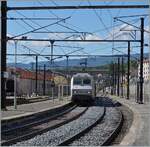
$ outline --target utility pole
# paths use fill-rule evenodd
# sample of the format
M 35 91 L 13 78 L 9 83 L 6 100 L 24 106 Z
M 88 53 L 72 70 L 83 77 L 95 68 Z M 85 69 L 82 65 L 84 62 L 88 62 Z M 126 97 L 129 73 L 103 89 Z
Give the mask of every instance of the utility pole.
M 53 69 L 54 68 L 53 59 L 53 52 L 54 40 L 52 40 L 50 41 L 51 47 L 51 68 Z M 52 86 L 52 97 L 54 103 L 54 86 Z M 54 78 L 54 74 L 52 70 L 51 69 L 52 73 L 52 78 Z M 54 82 L 54 79 L 51 81 Z
M 17 41 L 15 41 L 15 66 L 14 79 L 14 108 L 17 109 Z
M 69 59 L 68 61 L 69 57 L 67 54 L 66 59 L 66 70 L 67 72 L 66 72 L 68 76 L 68 64 Z
M 7 1 L 1 1 L 1 109 L 6 109 L 6 75 L 5 77 L 6 71 L 6 60 L 7 44 L 7 19 L 6 20 L 7 16 Z
M 85 58 L 85 68 L 87 68 L 87 58 Z
M 124 76 L 124 59 L 122 55 L 122 64 L 121 62 L 122 66 L 122 72 L 121 85 L 121 95 L 123 98 L 123 88 L 124 78 L 123 80 Z
M 117 81 L 117 96 L 121 95 L 120 94 L 120 58 L 118 58 L 118 67 L 117 65 L 118 69 L 117 72 L 118 72 L 117 76 L 118 74 Z
M 143 81 L 144 83 L 143 74 L 143 59 L 144 45 L 144 18 L 141 18 L 141 44 L 140 59 L 140 99 L 139 104 L 142 104 L 143 102 Z
M 127 78 L 127 99 L 129 99 L 130 91 L 130 40 L 128 43 L 128 65 Z
M 37 87 L 38 75 L 38 55 L 36 55 L 36 73 L 35 86 L 35 91 L 37 97 Z
M 32 94 L 34 90 L 33 85 L 33 81 L 35 80 L 31 79 L 31 90 Z M 31 66 L 31 70 L 33 73 L 34 69 L 34 63 L 32 61 Z
M 50 41 L 51 47 L 51 66 L 53 63 L 53 50 L 54 40 L 52 40 Z
M 44 74 L 43 83 L 43 94 L 45 97 L 45 90 L 46 78 L 46 65 L 44 63 L 44 72 L 43 76 Z
M 117 84 L 116 79 L 116 62 L 114 65 L 114 93 L 116 96 L 116 82 Z
M 114 90 L 115 84 L 115 64 L 113 62 L 113 96 L 115 94 Z
M 114 89 L 113 91 L 114 87 L 114 63 L 112 63 L 111 70 L 112 71 L 111 76 L 111 95 L 115 94 L 114 93 Z
M 115 93 L 115 63 L 113 63 L 113 96 Z
M 66 59 L 67 57 L 66 62 L 66 69 L 67 73 L 66 71 L 67 77 L 67 82 L 68 86 L 67 87 L 67 91 L 68 93 L 67 94 L 69 95 L 69 74 L 68 67 L 69 63 L 68 65 L 69 61 L 69 56 L 67 54 Z

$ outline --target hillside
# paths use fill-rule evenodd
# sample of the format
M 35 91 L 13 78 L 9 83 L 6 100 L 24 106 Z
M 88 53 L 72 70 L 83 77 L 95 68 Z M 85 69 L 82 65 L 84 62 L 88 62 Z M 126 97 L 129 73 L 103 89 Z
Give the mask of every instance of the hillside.
M 69 65 L 68 63 L 69 67 L 77 66 L 76 67 L 84 66 L 85 65 L 80 65 L 80 63 L 87 61 L 87 67 L 95 67 L 104 65 L 109 64 L 112 62 L 112 58 L 112 57 L 89 57 L 91 58 L 73 59 L 69 59 Z M 58 68 L 58 67 L 62 68 L 66 67 L 66 60 L 58 60 L 60 61 L 55 61 L 54 64 L 54 66 Z M 27 69 L 32 69 L 32 65 L 31 63 L 27 64 L 21 63 L 19 63 L 18 62 L 17 67 L 19 67 Z M 47 67 L 48 67 L 52 66 L 50 65 L 50 61 L 46 61 L 44 62 L 40 62 L 39 61 L 38 66 L 43 66 L 45 63 Z M 131 60 L 135 60 L 135 58 L 138 58 L 139 60 L 139 54 L 135 54 L 131 55 Z M 143 57 L 148 58 L 148 55 L 150 54 L 147 53 L 143 55 L 145 56 Z M 8 66 L 14 66 L 14 63 L 8 63 Z M 114 58 L 113 58 L 114 62 L 116 60 L 117 63 L 117 57 L 116 57 Z M 125 58 L 125 63 L 127 60 L 127 58 Z M 35 67 L 35 62 L 34 64 L 34 69 Z

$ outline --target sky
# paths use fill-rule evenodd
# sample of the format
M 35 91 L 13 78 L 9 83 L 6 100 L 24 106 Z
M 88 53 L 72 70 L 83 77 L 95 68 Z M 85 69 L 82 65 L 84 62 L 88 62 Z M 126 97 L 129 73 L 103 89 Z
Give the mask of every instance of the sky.
M 65 33 L 59 33 L 62 32 L 74 31 L 83 32 L 87 32 L 86 39 L 133 39 L 134 36 L 136 39 L 140 39 L 140 35 L 139 31 L 134 32 L 132 31 L 132 38 L 131 35 L 131 31 L 126 31 L 124 30 L 135 30 L 135 28 L 119 21 L 114 21 L 114 17 L 138 15 L 148 14 L 148 9 L 108 9 L 103 10 L 98 9 L 94 10 L 93 9 L 89 10 L 57 10 L 53 11 L 49 10 L 23 11 L 8 11 L 7 18 L 26 18 L 24 17 L 33 18 L 51 18 L 47 20 L 7 20 L 7 35 L 11 37 L 30 31 L 36 28 L 50 24 L 53 24 L 45 29 L 42 29 L 38 31 L 58 32 L 56 33 L 32 33 L 26 34 L 27 38 L 53 39 L 63 39 L 67 37 L 71 39 L 80 39 L 80 36 L 74 35 L 74 37 L 70 37 L 73 34 Z M 67 54 L 71 52 L 79 49 L 79 47 L 84 48 L 72 54 L 102 55 L 122 54 L 114 50 L 112 53 L 112 48 L 116 48 L 116 49 L 122 52 L 127 53 L 127 43 L 86 43 L 58 42 L 54 42 L 54 54 Z M 95 5 L 99 4 L 106 5 L 113 5 L 142 4 L 147 4 L 149 1 L 139 1 L 135 2 L 127 1 L 121 1 L 121 2 L 110 0 L 112 1 L 102 1 L 83 0 L 70 0 L 72 1 L 64 0 L 24 0 L 20 1 L 16 0 L 8 0 L 8 7 L 19 6 L 50 6 L 73 5 Z M 50 54 L 50 42 L 17 42 L 17 53 L 35 53 L 27 48 L 29 48 L 41 54 Z M 135 25 L 139 27 L 140 25 L 140 16 L 136 17 L 125 17 L 120 19 L 124 21 Z M 36 58 L 32 57 L 17 57 L 17 62 L 26 63 L 34 62 Z M 139 47 L 133 47 L 135 46 L 139 46 L 139 43 L 131 43 L 131 53 L 139 53 L 140 49 Z M 7 53 L 14 53 L 14 41 L 9 41 L 8 46 Z M 145 15 L 144 17 L 145 29 L 149 31 L 149 17 Z M 14 57 L 7 56 L 7 63 L 14 62 Z M 145 43 L 148 43 L 149 38 L 149 33 L 145 33 Z M 150 48 L 145 47 L 143 52 L 148 52 Z M 61 20 L 57 18 L 66 18 L 70 17 L 64 21 L 60 21 Z M 42 61 L 46 61 L 46 59 L 41 57 L 39 60 Z M 61 46 L 72 46 L 71 48 L 67 47 L 58 47 Z M 60 24 L 54 24 L 53 23 L 57 22 L 58 20 Z M 117 48 L 118 47 L 126 47 L 124 48 Z

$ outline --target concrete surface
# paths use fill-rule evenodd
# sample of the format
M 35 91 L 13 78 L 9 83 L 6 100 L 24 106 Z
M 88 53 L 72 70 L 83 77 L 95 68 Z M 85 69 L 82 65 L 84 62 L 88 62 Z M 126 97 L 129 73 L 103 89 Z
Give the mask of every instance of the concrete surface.
M 40 112 L 51 109 L 55 108 L 68 103 L 70 102 L 70 98 L 64 98 L 60 100 L 58 99 L 50 100 L 39 102 L 27 104 L 19 105 L 18 104 L 17 109 L 14 109 L 14 106 L 9 106 L 7 107 L 7 111 L 1 110 L 1 120 L 6 120 L 16 118 L 23 116 L 25 116 L 30 115 L 35 113 Z
M 144 103 L 145 104 L 140 104 L 136 103 L 133 99 L 128 100 L 124 98 L 119 98 L 115 96 L 111 97 L 128 107 L 133 111 L 134 119 L 133 117 L 133 122 L 129 131 L 125 137 L 123 139 L 120 145 L 129 146 L 150 146 L 150 102 Z

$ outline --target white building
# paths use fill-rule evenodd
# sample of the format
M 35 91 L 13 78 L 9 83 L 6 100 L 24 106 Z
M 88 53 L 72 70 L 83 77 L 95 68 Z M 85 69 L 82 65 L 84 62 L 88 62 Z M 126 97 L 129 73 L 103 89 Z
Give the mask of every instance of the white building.
M 148 59 L 147 59 L 143 61 L 143 75 L 144 81 L 146 81 L 150 80 L 150 63 Z M 140 77 L 140 62 L 138 65 L 138 77 Z

